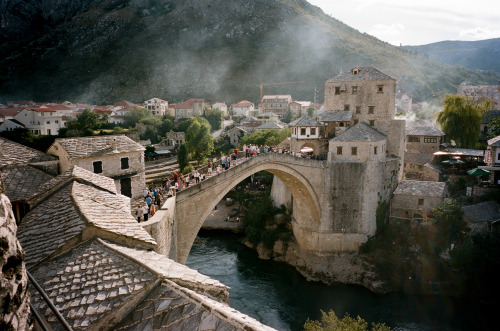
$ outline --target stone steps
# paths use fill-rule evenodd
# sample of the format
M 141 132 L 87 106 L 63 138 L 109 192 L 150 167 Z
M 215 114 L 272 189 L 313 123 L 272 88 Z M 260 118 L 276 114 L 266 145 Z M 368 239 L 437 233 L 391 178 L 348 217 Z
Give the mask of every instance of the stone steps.
M 177 161 L 176 157 L 167 159 L 165 162 L 158 163 L 154 163 L 146 164 L 145 171 L 145 179 L 147 185 L 153 182 L 158 181 L 165 177 L 171 177 L 174 172 L 179 172 L 180 170 Z

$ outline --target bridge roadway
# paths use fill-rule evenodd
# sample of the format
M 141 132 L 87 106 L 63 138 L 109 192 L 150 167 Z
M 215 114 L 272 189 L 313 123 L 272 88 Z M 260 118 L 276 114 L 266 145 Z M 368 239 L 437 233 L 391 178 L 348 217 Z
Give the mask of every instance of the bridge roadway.
M 293 204 L 294 232 L 299 245 L 307 249 L 309 245 L 303 233 L 310 230 L 317 231 L 320 227 L 320 220 L 322 213 L 320 203 L 324 185 L 323 173 L 328 161 L 323 161 L 298 157 L 277 153 L 261 153 L 260 155 L 245 159 L 239 159 L 236 165 L 218 175 L 213 176 L 198 184 L 193 185 L 177 193 L 175 205 L 176 248 L 177 261 L 185 263 L 192 245 L 204 221 L 219 201 L 237 184 L 254 173 L 265 170 L 280 178 L 290 191 L 293 197 Z

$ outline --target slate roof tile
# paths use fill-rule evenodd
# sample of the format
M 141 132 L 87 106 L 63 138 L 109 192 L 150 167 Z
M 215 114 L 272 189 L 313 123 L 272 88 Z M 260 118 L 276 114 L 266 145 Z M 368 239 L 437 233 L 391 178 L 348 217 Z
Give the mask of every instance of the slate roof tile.
M 56 140 L 68 154 L 72 158 L 77 158 L 94 156 L 130 152 L 144 151 L 145 148 L 131 139 L 124 135 L 112 135 L 110 136 L 96 136 L 88 137 L 66 138 L 58 138 Z
M 289 123 L 289 127 L 310 127 L 323 126 L 323 124 L 319 122 L 314 119 L 307 116 L 307 115 L 300 118 Z
M 496 203 L 491 201 L 486 201 L 488 202 L 484 202 L 468 206 L 462 207 L 462 211 L 464 212 L 464 216 L 471 222 L 480 222 L 495 221 L 500 219 L 500 205 Z
M 349 142 L 362 141 L 378 141 L 385 140 L 386 136 L 382 133 L 374 128 L 363 122 L 359 122 L 359 123 L 347 129 L 347 130 L 336 137 L 331 139 L 330 141 L 345 141 Z
M 27 165 L 17 165 L 15 166 L 8 166 L 3 168 L 1 172 L 4 180 L 5 191 L 11 202 L 20 201 L 26 201 L 35 193 L 37 189 L 45 183 L 53 179 L 53 176 L 42 171 L 34 167 Z
M 7 165 L 32 163 L 50 161 L 56 161 L 59 159 L 57 157 L 50 155 L 44 153 L 39 151 L 23 145 L 0 137 L 0 168 Z
M 394 192 L 395 195 L 400 194 L 405 195 L 420 196 L 439 197 L 443 197 L 446 187 L 446 183 L 442 182 L 424 181 L 400 181 L 397 188 Z
M 351 81 L 374 80 L 393 80 L 395 79 L 375 68 L 370 66 L 366 67 L 355 67 L 359 69 L 359 74 L 353 74 L 353 68 L 349 70 L 345 71 L 338 75 L 328 80 L 327 82 L 336 82 Z
M 430 127 L 423 126 L 420 126 L 416 127 L 409 127 L 405 129 L 406 131 L 406 135 L 419 136 L 436 136 L 441 137 L 439 136 L 444 136 L 443 132 L 437 129 Z
M 327 111 L 320 116 L 319 119 L 322 122 L 328 122 L 339 121 L 344 122 L 351 121 L 352 117 L 352 112 L 350 111 L 345 111 L 339 110 L 341 111 Z

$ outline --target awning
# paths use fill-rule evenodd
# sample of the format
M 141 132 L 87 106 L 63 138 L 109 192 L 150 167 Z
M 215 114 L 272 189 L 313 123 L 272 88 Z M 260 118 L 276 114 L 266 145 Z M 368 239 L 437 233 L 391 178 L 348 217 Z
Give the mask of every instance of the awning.
M 155 151 L 156 154 L 160 155 L 171 154 L 171 151 L 169 150 L 161 150 L 159 151 Z
M 300 151 L 302 153 L 306 153 L 313 152 L 313 149 L 310 147 L 303 147 L 305 148 L 301 148 Z

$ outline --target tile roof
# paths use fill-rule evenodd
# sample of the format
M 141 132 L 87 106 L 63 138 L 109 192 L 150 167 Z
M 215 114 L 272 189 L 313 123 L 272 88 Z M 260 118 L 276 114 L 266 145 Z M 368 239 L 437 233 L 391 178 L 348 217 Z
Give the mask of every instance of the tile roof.
M 266 102 L 265 100 L 273 101 L 277 99 L 285 99 L 290 100 L 292 99 L 291 95 L 264 95 L 262 99 L 262 102 Z
M 419 126 L 417 127 L 409 127 L 405 128 L 406 132 L 406 135 L 419 136 L 444 136 L 443 132 L 437 129 L 430 127 L 423 126 Z
M 124 100 L 116 102 L 112 105 L 116 106 L 125 107 L 133 107 L 137 106 L 137 105 L 128 101 Z
M 193 107 L 193 103 L 204 103 L 204 99 L 191 99 L 179 104 L 177 104 L 173 107 L 176 109 L 192 109 Z
M 289 123 L 288 127 L 312 127 L 323 126 L 323 124 L 319 122 L 314 119 L 309 117 L 309 116 L 306 115 Z
M 394 192 L 395 195 L 400 194 L 404 195 L 421 196 L 438 197 L 442 197 L 445 192 L 446 187 L 446 183 L 442 182 L 424 181 L 400 181 L 397 188 Z
M 337 111 L 327 111 L 322 114 L 319 117 L 319 121 L 324 122 L 344 122 L 351 121 L 352 117 L 352 111 L 347 111 L 339 110 Z
M 19 113 L 23 108 L 19 107 L 15 108 L 10 108 L 0 109 L 0 115 L 4 116 L 5 117 L 13 117 Z
M 258 122 L 257 118 L 250 116 L 251 117 L 247 117 L 241 120 L 240 123 L 241 124 L 253 122 Z
M 34 111 L 39 113 L 44 112 L 55 112 L 57 111 L 50 108 L 25 108 L 29 111 Z
M 243 100 L 231 105 L 231 107 L 249 107 L 255 105 L 249 101 L 245 100 Z
M 489 124 L 490 121 L 499 117 L 500 117 L 500 110 L 492 110 L 490 111 L 484 115 L 484 116 L 481 123 L 484 124 Z
M 349 128 L 344 132 L 336 137 L 331 139 L 330 141 L 345 141 L 349 142 L 356 141 L 378 141 L 385 140 L 386 136 L 382 133 L 374 128 L 363 122 L 359 122 L 359 123 Z
M 500 145 L 500 136 L 497 136 L 493 138 L 488 140 L 488 142 L 487 140 L 488 146 L 495 147 L 499 147 Z
M 464 212 L 464 216 L 471 222 L 482 222 L 500 220 L 500 205 L 496 203 L 491 201 L 486 201 L 488 202 L 484 202 L 468 206 L 462 207 L 462 211 Z
M 395 79 L 389 76 L 377 69 L 368 65 L 367 67 L 356 67 L 349 70 L 345 71 L 338 75 L 328 80 L 327 82 L 335 82 L 352 81 L 375 80 L 393 80 Z M 353 73 L 355 68 L 359 69 L 359 73 L 355 74 Z
M 3 177 L 6 194 L 11 202 L 22 201 L 26 201 L 36 192 L 39 187 L 53 178 L 54 177 L 34 167 L 27 165 L 16 165 L 14 166 L 8 166 L 3 168 L 1 172 Z
M 0 137 L 0 167 L 7 165 L 16 164 L 23 164 L 40 162 L 51 161 L 56 161 L 59 159 L 55 156 L 49 155 L 42 152 L 23 145 Z
M 120 153 L 131 152 L 144 151 L 145 148 L 131 139 L 124 135 L 113 135 L 109 136 L 97 136 L 87 137 L 65 138 L 59 138 L 55 141 L 60 144 L 65 151 L 69 154 L 70 158 L 78 158 Z
M 283 126 L 275 122 L 267 122 L 257 127 L 257 129 L 261 130 L 264 129 L 276 129 L 280 130 L 284 127 Z
M 116 186 L 113 179 L 106 176 L 99 175 L 77 166 L 73 166 L 65 172 L 42 185 L 40 187 L 33 195 L 32 198 L 39 196 L 44 195 L 44 193 L 50 193 L 53 189 L 74 179 L 89 183 L 98 187 L 106 190 L 111 193 L 117 194 Z
M 61 104 L 45 104 L 42 106 L 44 106 L 54 111 L 61 110 L 67 110 L 69 111 L 73 109 L 69 107 Z
M 100 329 L 110 329 L 116 321 L 117 310 L 127 305 L 130 301 L 146 295 L 146 291 L 154 285 L 155 275 L 139 264 L 133 263 L 128 259 L 113 252 L 97 241 L 90 241 L 79 246 L 67 253 L 53 259 L 46 263 L 31 270 L 33 276 L 45 291 L 73 329 L 78 330 L 86 329 L 91 326 L 98 330 L 97 325 L 101 325 Z M 48 321 L 55 330 L 61 330 L 60 325 L 51 311 L 36 291 L 32 291 L 32 305 L 44 315 L 48 317 Z

